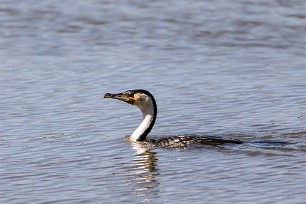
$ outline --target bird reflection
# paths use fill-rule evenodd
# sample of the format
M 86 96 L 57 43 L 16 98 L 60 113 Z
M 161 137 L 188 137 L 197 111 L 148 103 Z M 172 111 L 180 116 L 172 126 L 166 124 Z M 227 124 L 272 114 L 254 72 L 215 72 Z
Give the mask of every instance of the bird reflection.
M 133 148 L 136 152 L 134 155 L 133 162 L 134 160 L 135 165 L 131 166 L 131 169 L 133 173 L 131 181 L 133 184 L 133 194 L 139 196 L 143 197 L 143 201 L 147 202 L 157 197 L 158 197 L 159 189 L 158 191 L 159 181 L 155 178 L 159 175 L 159 171 L 156 167 L 157 160 L 156 155 L 156 153 L 147 148 L 142 146 L 138 144 L 132 144 Z

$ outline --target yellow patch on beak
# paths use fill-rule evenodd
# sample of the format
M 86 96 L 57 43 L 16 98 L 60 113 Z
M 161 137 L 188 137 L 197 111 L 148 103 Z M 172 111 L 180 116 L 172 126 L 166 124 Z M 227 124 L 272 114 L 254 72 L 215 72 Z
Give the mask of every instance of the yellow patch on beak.
M 134 104 L 136 100 L 134 97 L 128 97 L 128 102 L 132 104 Z

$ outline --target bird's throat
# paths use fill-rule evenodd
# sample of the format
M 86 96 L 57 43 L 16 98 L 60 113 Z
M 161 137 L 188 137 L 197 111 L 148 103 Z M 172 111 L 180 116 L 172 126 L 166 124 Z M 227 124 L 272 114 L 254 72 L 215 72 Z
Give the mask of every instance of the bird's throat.
M 131 140 L 136 142 L 137 141 L 142 141 L 146 140 L 146 137 L 150 132 L 154 125 L 156 119 L 157 113 L 157 107 L 155 101 L 150 99 L 150 101 L 144 106 L 138 106 L 138 107 L 142 112 L 142 119 L 143 119 L 141 123 L 138 127 L 133 133 L 130 137 Z
M 143 115 L 143 119 L 141 123 L 137 129 L 136 129 L 130 137 L 131 140 L 134 141 L 144 141 L 151 130 L 154 124 L 155 119 L 154 116 L 155 115 L 151 115 L 147 114 L 149 115 Z

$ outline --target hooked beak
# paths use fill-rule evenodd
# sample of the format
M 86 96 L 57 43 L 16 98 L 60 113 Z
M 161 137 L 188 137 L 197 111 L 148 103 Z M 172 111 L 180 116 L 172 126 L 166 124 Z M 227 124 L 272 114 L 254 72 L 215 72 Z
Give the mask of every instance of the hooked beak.
M 136 99 L 133 97 L 128 96 L 128 94 L 124 93 L 120 93 L 116 94 L 106 93 L 104 96 L 104 98 L 108 98 L 115 99 L 126 102 L 132 105 L 135 103 Z

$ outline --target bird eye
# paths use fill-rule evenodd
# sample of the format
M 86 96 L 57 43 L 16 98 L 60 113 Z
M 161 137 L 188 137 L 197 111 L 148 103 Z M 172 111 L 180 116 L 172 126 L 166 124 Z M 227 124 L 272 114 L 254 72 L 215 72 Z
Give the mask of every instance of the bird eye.
M 129 92 L 131 91 L 127 92 L 128 97 L 133 97 L 134 96 L 133 92 Z

